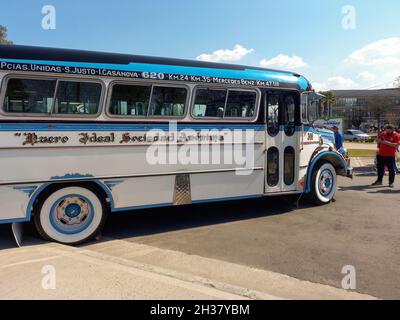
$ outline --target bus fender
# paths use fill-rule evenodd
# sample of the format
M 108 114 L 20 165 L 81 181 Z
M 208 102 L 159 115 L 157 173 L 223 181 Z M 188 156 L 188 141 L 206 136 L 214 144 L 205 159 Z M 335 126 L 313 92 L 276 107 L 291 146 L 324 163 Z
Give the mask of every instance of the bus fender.
M 348 172 L 349 172 L 347 163 L 345 159 L 342 155 L 335 151 L 323 151 L 318 153 L 314 156 L 310 162 L 309 169 L 307 173 L 307 186 L 306 191 L 307 193 L 311 191 L 311 179 L 314 168 L 316 168 L 319 163 L 323 162 L 327 162 L 331 163 L 336 170 L 337 175 L 348 177 L 349 176 Z

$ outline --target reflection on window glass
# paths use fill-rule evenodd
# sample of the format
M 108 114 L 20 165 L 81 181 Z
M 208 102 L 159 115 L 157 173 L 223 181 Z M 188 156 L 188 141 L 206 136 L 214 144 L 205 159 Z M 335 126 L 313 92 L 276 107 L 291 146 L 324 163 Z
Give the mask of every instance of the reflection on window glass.
M 226 99 L 227 90 L 223 89 L 197 89 L 195 99 L 193 111 L 193 116 L 198 117 L 223 117 Z
M 53 100 L 56 84 L 56 80 L 21 79 L 8 79 L 7 88 L 4 103 L 4 109 L 6 112 L 17 113 L 50 113 L 51 111 Z
M 301 96 L 301 122 L 304 123 L 308 123 L 308 104 L 309 98 L 308 94 L 304 93 Z
M 164 116 L 179 117 L 184 116 L 185 110 L 185 104 L 187 96 L 187 90 L 184 88 L 164 87 L 154 86 L 151 100 L 150 111 L 150 115 L 155 116 Z
M 98 110 L 102 90 L 102 86 L 98 83 L 97 83 L 67 81 L 58 81 L 57 92 L 54 113 L 59 114 L 96 114 Z
M 294 183 L 295 175 L 295 152 L 293 147 L 286 147 L 284 153 L 284 183 L 287 185 L 291 185 Z
M 249 118 L 253 117 L 255 113 L 256 99 L 256 93 L 254 92 L 239 91 L 229 90 L 228 93 L 228 98 L 226 107 L 225 112 L 225 117 L 242 118 Z
M 285 133 L 288 135 L 293 135 L 295 131 L 295 102 L 294 97 L 290 95 L 291 96 L 286 96 L 284 99 L 284 108 L 285 112 L 284 113 Z
M 268 149 L 267 156 L 267 182 L 270 187 L 272 187 L 276 186 L 279 182 L 279 151 L 276 147 L 272 147 Z
M 125 85 L 117 84 L 113 86 L 112 93 L 110 108 L 110 113 L 116 115 L 143 116 L 147 116 L 148 107 L 150 99 L 151 90 L 151 86 Z
M 279 130 L 279 96 L 274 95 L 270 95 L 268 98 L 267 114 L 267 118 L 268 132 L 271 136 L 274 136 L 278 134 Z
M 308 109 L 308 113 L 309 121 L 312 122 L 316 120 L 317 120 L 318 116 L 318 103 L 316 102 L 312 102 L 311 104 L 310 102 Z

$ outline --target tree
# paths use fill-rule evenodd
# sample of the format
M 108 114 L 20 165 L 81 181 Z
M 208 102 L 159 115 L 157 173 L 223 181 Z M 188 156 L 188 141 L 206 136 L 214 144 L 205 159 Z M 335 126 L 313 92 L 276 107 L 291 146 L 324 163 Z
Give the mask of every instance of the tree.
M 0 44 L 11 44 L 14 42 L 7 40 L 7 28 L 4 26 L 0 25 Z
M 331 91 L 327 91 L 325 92 L 320 92 L 321 94 L 325 96 L 326 97 L 322 99 L 322 101 L 325 105 L 327 109 L 327 111 L 324 111 L 324 117 L 325 115 L 329 117 L 331 114 L 330 110 L 332 110 L 332 105 L 336 103 L 336 99 L 334 95 Z
M 398 88 L 400 88 L 400 76 L 399 76 L 395 79 L 394 84 L 394 86 Z
M 368 97 L 366 101 L 366 108 L 371 117 L 375 118 L 376 120 L 377 126 L 380 126 L 384 123 L 382 123 L 385 119 L 388 120 L 393 112 L 395 112 L 394 107 L 395 109 L 395 104 L 393 100 L 389 97 L 379 96 L 371 96 L 373 97 Z

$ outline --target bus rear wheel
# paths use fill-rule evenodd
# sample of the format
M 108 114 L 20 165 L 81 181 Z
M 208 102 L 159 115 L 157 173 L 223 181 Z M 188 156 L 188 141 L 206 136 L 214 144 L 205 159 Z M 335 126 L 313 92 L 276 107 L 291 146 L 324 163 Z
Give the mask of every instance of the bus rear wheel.
M 70 245 L 77 245 L 91 240 L 99 233 L 104 225 L 106 217 L 106 208 L 103 202 L 96 193 L 87 188 L 78 186 L 69 186 L 53 190 L 41 198 L 35 209 L 34 218 L 34 222 L 37 230 L 44 239 Z
M 311 189 L 310 198 L 312 202 L 318 205 L 322 205 L 330 203 L 333 199 L 335 195 L 337 186 L 337 178 L 336 171 L 332 164 L 325 162 L 321 164 L 313 171 L 311 181 Z

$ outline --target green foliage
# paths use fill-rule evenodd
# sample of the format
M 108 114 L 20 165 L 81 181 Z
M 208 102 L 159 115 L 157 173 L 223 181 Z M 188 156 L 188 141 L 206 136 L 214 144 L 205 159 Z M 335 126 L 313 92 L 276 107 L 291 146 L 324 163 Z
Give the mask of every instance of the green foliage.
M 320 92 L 321 94 L 325 96 L 325 98 L 323 99 L 326 104 L 330 106 L 334 104 L 335 104 L 336 100 L 336 99 L 333 93 L 329 91 L 325 92 Z
M 400 88 L 400 76 L 398 76 L 395 80 L 394 85 L 396 86 L 394 87 Z
M 0 44 L 12 44 L 13 42 L 9 40 L 7 40 L 7 28 L 4 26 L 0 25 Z

